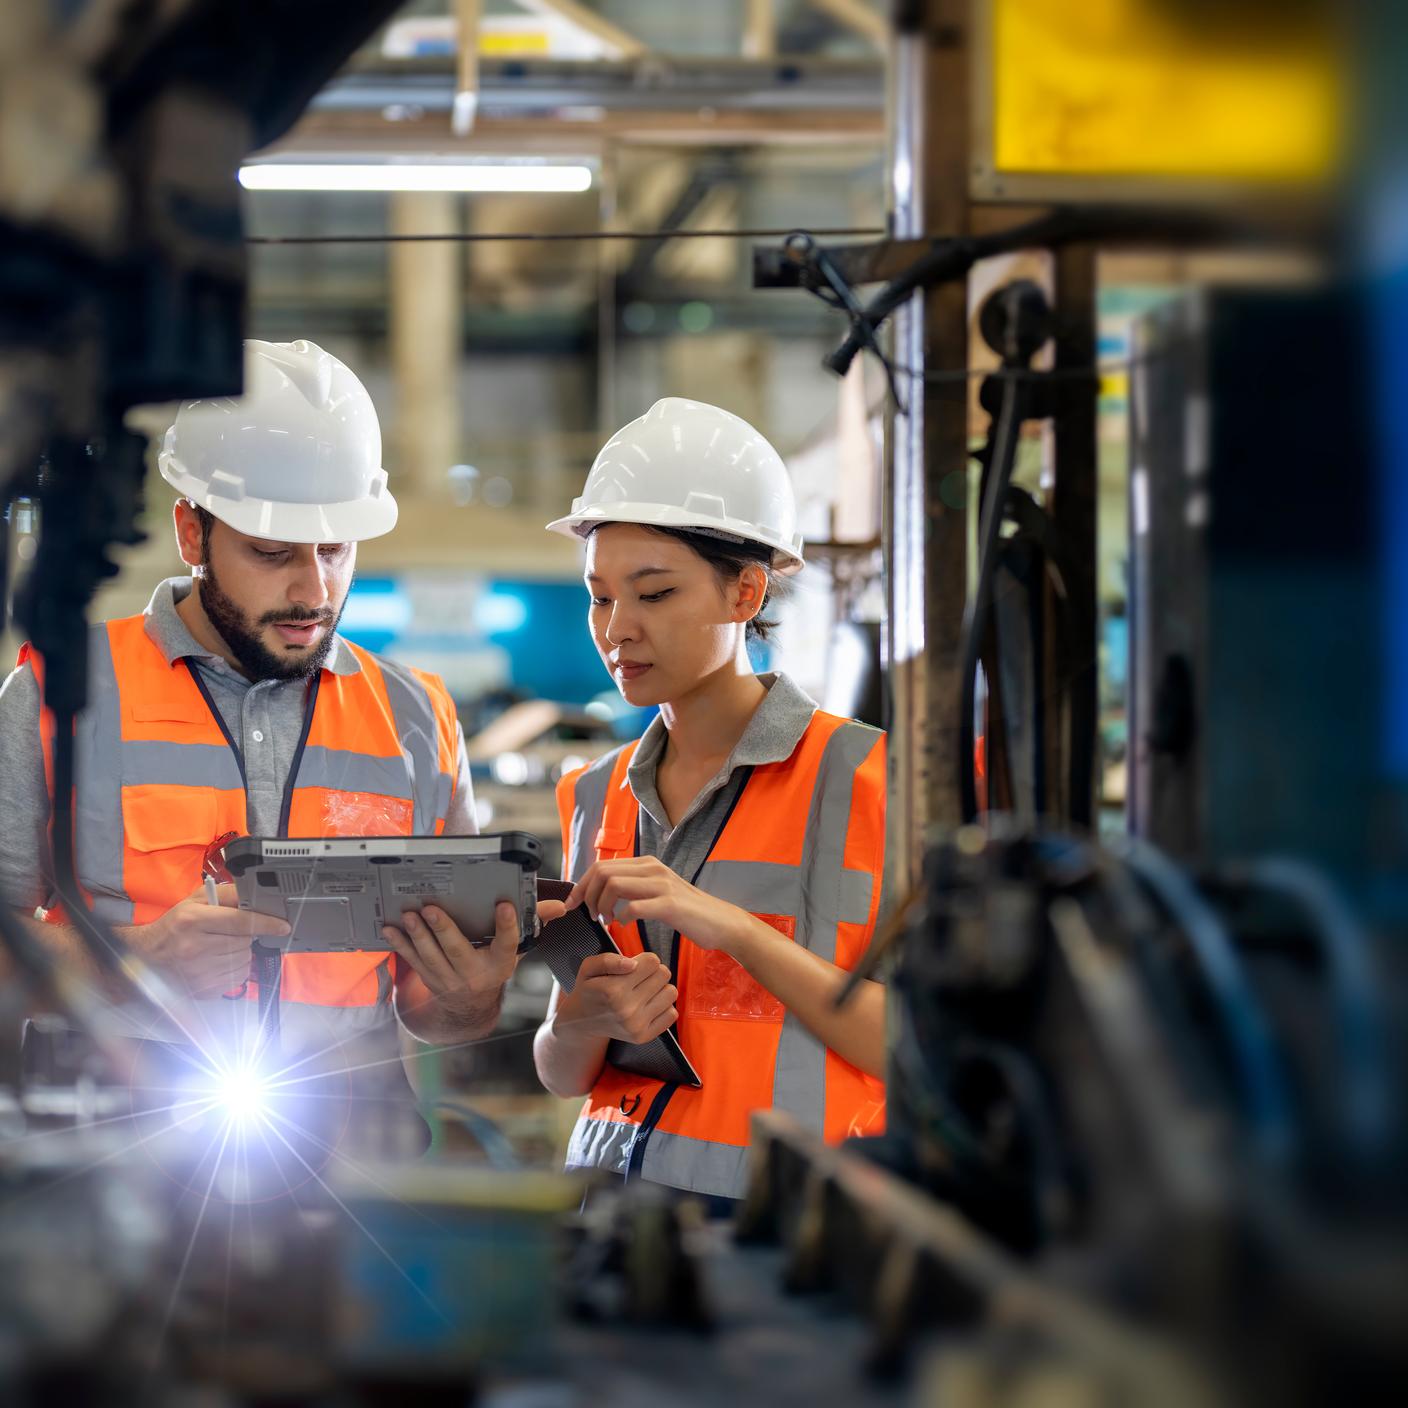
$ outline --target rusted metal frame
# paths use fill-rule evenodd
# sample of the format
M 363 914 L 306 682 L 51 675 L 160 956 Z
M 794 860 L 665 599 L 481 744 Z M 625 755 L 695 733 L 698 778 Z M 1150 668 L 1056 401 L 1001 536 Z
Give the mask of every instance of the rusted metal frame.
M 925 835 L 931 825 L 952 826 L 960 821 L 959 793 L 954 744 L 960 687 L 959 634 L 967 585 L 967 495 L 940 492 L 948 475 L 967 475 L 968 419 L 966 387 L 925 380 L 925 368 L 967 365 L 967 282 L 919 291 L 896 311 L 892 332 L 896 362 L 910 370 L 897 378 L 904 409 L 892 407 L 887 426 L 883 537 L 887 586 L 886 656 L 887 716 L 890 739 L 890 894 L 906 894 L 918 881 Z M 927 0 L 902 12 L 890 69 L 890 219 L 897 240 L 913 240 L 923 233 L 958 239 L 968 233 L 968 99 L 967 0 Z

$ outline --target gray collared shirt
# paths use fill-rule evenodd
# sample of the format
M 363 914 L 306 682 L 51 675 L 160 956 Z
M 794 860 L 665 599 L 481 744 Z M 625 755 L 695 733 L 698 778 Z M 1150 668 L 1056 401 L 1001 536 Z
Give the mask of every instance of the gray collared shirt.
M 653 719 L 638 745 L 627 774 L 628 783 L 640 806 L 638 855 L 655 857 L 687 881 L 692 881 L 706 861 L 746 779 L 748 767 L 785 761 L 797 749 L 818 705 L 784 673 L 758 675 L 767 692 L 723 766 L 700 791 L 680 821 L 672 829 L 656 785 L 657 769 L 669 737 L 661 717 Z M 643 924 L 647 947 L 668 963 L 674 931 L 667 926 L 654 921 Z
M 302 679 L 251 681 L 195 640 L 176 608 L 192 589 L 192 579 L 177 577 L 159 583 L 146 610 L 144 629 L 169 663 L 189 657 L 197 670 L 231 737 L 241 748 L 247 782 L 248 824 L 252 835 L 277 834 L 284 793 L 304 722 L 308 682 Z M 40 741 L 40 694 L 34 673 L 26 666 L 13 671 L 0 690 L 0 815 L 5 816 L 5 844 L 0 847 L 0 891 L 15 905 L 28 909 L 48 903 L 50 862 L 48 831 L 50 804 Z M 452 836 L 477 832 L 470 777 L 462 732 L 457 732 L 457 780 L 445 831 Z M 338 676 L 357 674 L 362 667 L 343 638 L 336 635 L 323 668 Z

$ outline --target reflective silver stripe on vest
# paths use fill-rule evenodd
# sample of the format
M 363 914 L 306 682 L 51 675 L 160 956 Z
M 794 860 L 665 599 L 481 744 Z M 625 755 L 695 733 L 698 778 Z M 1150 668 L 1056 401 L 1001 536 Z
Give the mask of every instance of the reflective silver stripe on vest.
M 648 1137 L 640 1174 L 646 1180 L 705 1195 L 741 1198 L 747 1190 L 748 1149 L 655 1129 Z M 567 1151 L 566 1168 L 591 1168 L 621 1175 L 626 1172 L 638 1128 L 636 1124 L 584 1118 L 578 1120 Z
M 297 786 L 323 788 L 353 793 L 370 793 L 411 801 L 415 800 L 411 772 L 405 757 L 375 757 L 353 751 L 333 749 L 321 746 L 305 747 L 298 771 Z
M 657 1129 L 649 1136 L 641 1170 L 642 1176 L 651 1181 L 705 1195 L 740 1198 L 747 1192 L 749 1148 L 698 1139 Z
M 708 861 L 701 869 L 698 884 L 704 891 L 756 914 L 795 917 L 800 916 L 802 897 L 802 871 L 796 866 L 762 862 L 728 861 Z
M 121 803 L 123 754 L 120 707 L 110 639 L 106 626 L 100 624 L 89 629 L 89 703 L 77 721 L 75 733 L 75 856 L 79 877 L 92 898 L 95 911 L 109 924 L 132 924 L 135 908 L 124 887 L 124 834 Z
M 419 835 L 433 835 L 437 822 L 447 817 L 454 779 L 441 772 L 438 722 L 430 693 L 423 683 L 398 664 L 378 658 L 396 724 L 398 736 L 410 760 L 413 783 L 413 833 Z
M 596 839 L 600 830 L 613 770 L 621 750 L 616 749 L 594 762 L 577 778 L 574 789 L 574 805 L 569 842 L 565 859 L 566 879 L 576 881 L 596 859 Z
M 244 785 L 236 758 L 227 744 L 212 745 L 186 744 L 158 741 L 129 741 L 120 742 L 121 785 L 191 786 L 221 790 L 243 790 Z
M 582 1116 L 577 1120 L 567 1150 L 565 1166 L 569 1168 L 591 1168 L 624 1175 L 628 1164 L 631 1146 L 636 1136 L 638 1124 L 592 1119 Z
M 882 737 L 879 731 L 849 722 L 832 732 L 821 761 L 809 811 L 803 858 L 803 910 L 797 933 L 809 950 L 830 963 L 835 963 L 839 923 L 865 923 L 869 917 L 874 879 L 869 873 L 845 869 L 844 854 L 851 818 L 855 775 Z M 773 1105 L 794 1115 L 809 1129 L 820 1132 L 824 1129 L 826 1048 L 790 1010 L 785 1015 L 776 1057 Z

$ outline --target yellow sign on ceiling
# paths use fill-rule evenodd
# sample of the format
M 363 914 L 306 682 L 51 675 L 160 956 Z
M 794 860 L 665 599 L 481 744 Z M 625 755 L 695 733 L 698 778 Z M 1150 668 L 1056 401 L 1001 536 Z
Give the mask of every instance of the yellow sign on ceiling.
M 1215 4 L 1194 0 L 988 0 L 992 7 L 993 157 L 998 172 L 1094 176 L 1116 175 L 1300 182 L 1322 178 L 1336 167 L 1343 138 L 1345 81 L 1331 6 Z M 1297 13 L 1294 26 L 1276 17 L 1284 10 Z M 1262 18 L 1256 25 L 1247 16 L 1253 7 Z

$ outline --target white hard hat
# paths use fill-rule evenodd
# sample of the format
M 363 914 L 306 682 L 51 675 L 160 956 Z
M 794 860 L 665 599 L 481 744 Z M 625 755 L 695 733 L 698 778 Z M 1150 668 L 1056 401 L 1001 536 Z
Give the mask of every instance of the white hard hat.
M 376 411 L 365 388 L 344 363 L 308 340 L 283 343 L 249 340 L 245 344 L 245 391 L 242 396 L 184 402 L 157 458 L 161 475 L 180 493 L 238 531 L 254 537 L 297 543 L 339 543 L 373 538 L 391 531 L 399 513 L 381 464 L 381 438 Z
M 803 561 L 795 500 L 786 467 L 773 446 L 746 421 L 718 407 L 671 396 L 657 401 L 645 414 L 620 429 L 597 455 L 581 496 L 574 500 L 570 514 L 547 525 L 549 531 L 584 537 L 596 523 L 620 522 L 700 530 L 728 538 L 761 543 L 774 549 L 773 568 L 786 575 L 801 569 Z

